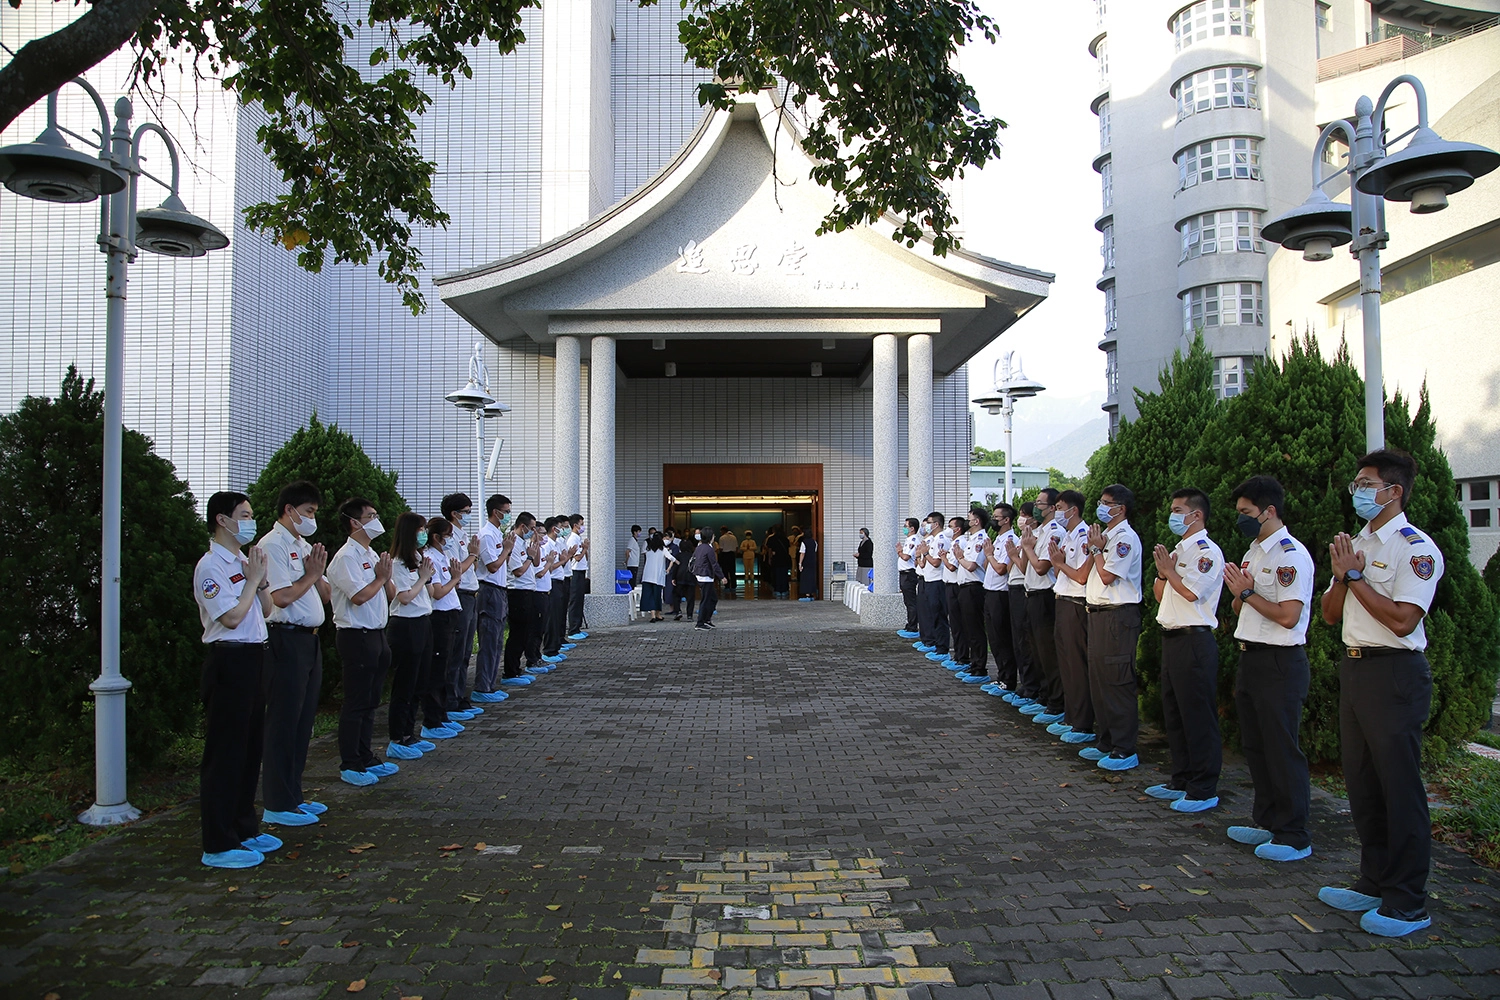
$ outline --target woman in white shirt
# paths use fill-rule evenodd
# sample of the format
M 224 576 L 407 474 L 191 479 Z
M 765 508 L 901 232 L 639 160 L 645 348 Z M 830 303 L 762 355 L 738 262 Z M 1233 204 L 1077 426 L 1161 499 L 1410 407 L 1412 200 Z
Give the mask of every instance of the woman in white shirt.
M 450 718 L 465 722 L 483 712 L 479 707 L 451 712 L 446 711 L 449 661 L 454 654 L 455 636 L 462 619 L 462 606 L 457 588 L 462 576 L 453 574 L 453 563 L 449 555 L 453 525 L 448 519 L 439 517 L 431 520 L 426 524 L 427 540 L 421 554 L 434 568 L 427 587 L 433 610 L 431 615 L 432 645 L 431 667 L 424 686 L 418 689 L 424 733 L 447 727 Z
M 645 545 L 642 574 L 642 593 L 640 605 L 641 610 L 650 614 L 649 622 L 661 622 L 665 620 L 662 614 L 662 597 L 666 582 L 669 558 L 662 535 L 658 533 L 651 535 Z
M 393 683 L 388 719 L 390 741 L 386 755 L 399 759 L 415 759 L 434 744 L 429 743 L 424 747 L 414 732 L 417 701 L 431 670 L 433 638 L 431 624 L 433 601 L 427 589 L 436 569 L 425 546 L 428 540 L 425 518 L 418 514 L 406 511 L 397 520 L 392 547 L 392 580 L 395 590 L 387 632 L 390 647 Z

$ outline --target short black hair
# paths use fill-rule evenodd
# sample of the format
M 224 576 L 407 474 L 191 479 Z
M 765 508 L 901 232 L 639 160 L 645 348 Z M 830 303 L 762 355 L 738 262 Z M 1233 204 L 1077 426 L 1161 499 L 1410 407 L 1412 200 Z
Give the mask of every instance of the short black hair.
M 970 516 L 979 518 L 981 529 L 987 529 L 990 522 L 990 515 L 988 511 L 981 506 L 973 506 L 969 512 Z
M 1019 512 L 1024 516 L 1034 518 L 1035 505 L 1033 501 L 1024 501 L 1019 508 Z
M 467 494 L 459 492 L 446 495 L 441 499 L 440 510 L 443 518 L 450 518 L 455 513 L 466 508 L 472 508 L 472 502 Z
M 376 506 L 365 498 L 356 496 L 347 499 L 339 505 L 339 513 L 341 520 L 341 525 L 346 532 L 351 532 L 354 525 L 359 523 L 365 509 Z
M 523 511 L 515 518 L 517 527 L 523 527 L 527 525 L 535 523 L 535 516 L 528 511 Z
M 1057 502 L 1060 496 L 1060 491 L 1049 486 L 1040 489 L 1037 499 L 1043 501 L 1049 506 L 1054 506 Z
M 1135 514 L 1136 501 L 1134 492 L 1123 484 L 1116 483 L 1108 486 L 1101 492 L 1101 500 L 1104 495 L 1110 496 L 1115 503 L 1125 507 L 1127 519 Z
M 1235 503 L 1242 498 L 1247 500 L 1263 512 L 1268 508 L 1274 507 L 1278 518 L 1285 522 L 1285 490 L 1281 483 L 1272 476 L 1258 475 L 1249 478 L 1237 486 L 1231 494 L 1231 503 Z
M 207 503 L 206 512 L 207 522 L 211 533 L 217 528 L 217 517 L 221 515 L 233 519 L 233 513 L 240 504 L 248 501 L 249 497 L 244 493 L 233 491 L 220 491 L 212 494 Z
M 488 498 L 486 502 L 486 514 L 493 512 L 502 511 L 504 507 L 511 505 L 510 499 L 502 494 L 496 493 Z
M 1400 505 L 1402 511 L 1406 509 L 1412 494 L 1414 480 L 1419 471 L 1416 461 L 1410 454 L 1397 449 L 1383 448 L 1370 453 L 1360 458 L 1357 463 L 1356 470 L 1367 467 L 1375 468 L 1384 483 L 1402 486 Z
M 932 511 L 927 516 L 926 520 L 936 520 L 942 523 L 946 524 L 947 520 L 941 512 L 937 511 Z
M 543 530 L 549 532 L 556 524 L 558 520 L 554 517 L 548 517 L 542 522 Z
M 919 519 L 914 517 L 908 517 L 905 521 L 906 525 L 913 530 L 919 529 L 921 523 Z
M 633 533 L 641 531 L 642 527 L 638 524 L 631 524 L 630 531 L 633 535 Z
M 1003 517 L 1014 524 L 1016 517 L 1016 508 L 1007 503 L 1002 502 L 996 504 L 993 511 L 993 515 Z
M 572 513 L 568 519 L 571 525 L 576 525 L 580 523 L 584 520 L 584 515 L 580 513 Z
M 1076 508 L 1082 514 L 1086 500 L 1083 494 L 1079 491 L 1070 489 L 1058 493 L 1054 501 L 1054 505 L 1064 505 Z
M 1210 514 L 1210 499 L 1203 491 L 1193 487 L 1185 487 L 1174 492 L 1171 496 L 1171 500 L 1186 500 L 1188 508 L 1202 512 L 1206 524 Z
M 321 504 L 321 493 L 313 483 L 305 480 L 299 480 L 288 484 L 282 488 L 277 497 L 276 515 L 278 519 L 282 516 L 287 506 L 298 507 L 308 503 Z

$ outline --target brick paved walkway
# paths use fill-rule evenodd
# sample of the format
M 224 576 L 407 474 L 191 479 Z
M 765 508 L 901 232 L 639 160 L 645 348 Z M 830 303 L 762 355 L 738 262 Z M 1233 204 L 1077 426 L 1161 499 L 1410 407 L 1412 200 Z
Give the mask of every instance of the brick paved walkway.
M 1227 774 L 1220 811 L 1183 817 L 1140 795 L 1165 755 L 1156 745 L 1139 772 L 1115 777 L 1085 764 L 1004 704 L 952 679 L 890 634 L 861 631 L 841 605 L 724 602 L 717 632 L 643 623 L 587 640 L 561 669 L 469 725 L 467 732 L 370 790 L 338 784 L 329 742 L 314 746 L 311 783 L 332 809 L 323 825 L 281 832 L 288 845 L 257 870 L 227 874 L 198 866 L 196 806 L 163 816 L 0 888 L 0 992 L 9 997 L 332 997 L 362 983 L 365 996 L 534 1000 L 993 1000 L 1004 998 L 1500 996 L 1500 879 L 1441 846 L 1436 853 L 1432 934 L 1380 943 L 1313 898 L 1319 884 L 1346 883 L 1355 861 L 1351 826 L 1331 799 L 1315 801 L 1315 855 L 1308 863 L 1279 867 L 1224 839 L 1224 826 L 1247 818 L 1250 794 L 1242 769 Z

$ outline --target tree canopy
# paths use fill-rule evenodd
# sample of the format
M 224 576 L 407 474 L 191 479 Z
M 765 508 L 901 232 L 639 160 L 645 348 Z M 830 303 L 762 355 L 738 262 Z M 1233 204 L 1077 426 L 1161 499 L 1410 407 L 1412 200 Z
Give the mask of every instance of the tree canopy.
M 437 167 L 416 145 L 417 120 L 432 102 L 431 86 L 454 87 L 473 74 L 469 55 L 482 44 L 508 54 L 524 41 L 521 14 L 540 0 L 375 0 L 360 6 L 289 0 L 93 0 L 75 22 L 23 46 L 0 71 L 0 128 L 6 127 L 29 106 L 126 45 L 135 53 L 137 85 L 148 86 L 174 60 L 218 81 L 242 103 L 261 105 L 268 116 L 256 138 L 286 183 L 282 194 L 244 209 L 247 226 L 275 236 L 307 270 L 318 272 L 328 261 L 366 264 L 376 255 L 381 276 L 398 287 L 414 314 L 426 307 L 417 276 L 423 264 L 411 228 L 444 226 L 450 220 L 431 190 Z M 784 105 L 802 113 L 801 148 L 817 161 L 813 176 L 836 196 L 820 233 L 890 218 L 895 220 L 894 238 L 914 246 L 926 233 L 939 256 L 958 245 L 946 182 L 998 155 L 1000 120 L 982 114 L 974 90 L 954 67 L 956 50 L 969 38 L 996 39 L 996 25 L 969 0 L 681 0 L 680 38 L 691 62 L 717 75 L 698 89 L 700 104 L 727 108 L 737 90 L 775 89 Z M 381 39 L 364 66 L 351 65 L 347 46 L 364 31 Z

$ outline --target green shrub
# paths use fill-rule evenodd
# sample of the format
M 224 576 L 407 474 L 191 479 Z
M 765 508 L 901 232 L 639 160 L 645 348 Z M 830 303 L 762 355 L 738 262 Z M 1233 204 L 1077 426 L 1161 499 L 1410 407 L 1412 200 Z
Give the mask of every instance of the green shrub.
M 103 427 L 103 394 L 70 367 L 57 398 L 26 397 L 15 412 L 0 419 L 0 574 L 16 588 L 0 620 L 0 703 L 5 725 L 5 757 L 21 762 L 84 761 L 93 754 L 93 701 L 87 685 L 98 676 L 100 660 L 100 583 Z M 127 429 L 123 433 L 122 491 L 121 669 L 134 686 L 127 696 L 127 750 L 133 762 L 152 763 L 183 734 L 197 731 L 201 717 L 197 678 L 202 658 L 201 629 L 192 590 L 192 570 L 206 547 L 207 534 L 192 494 L 144 435 Z

